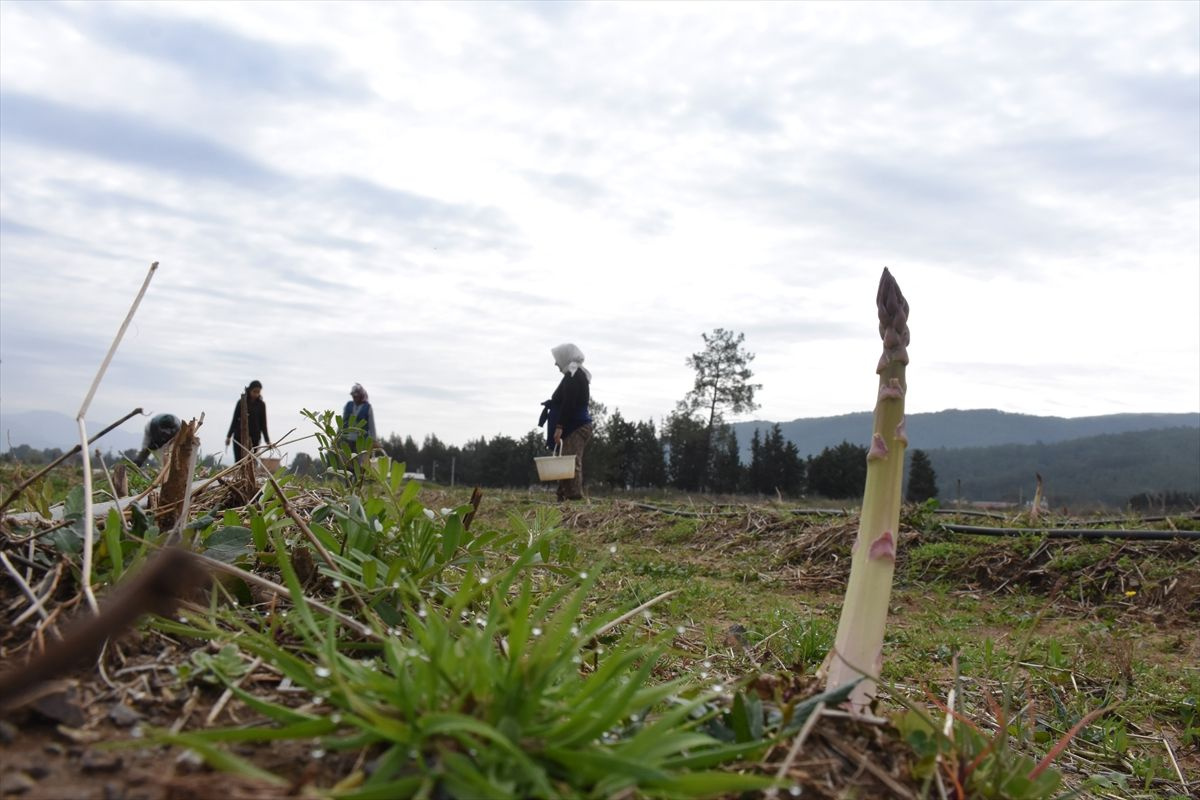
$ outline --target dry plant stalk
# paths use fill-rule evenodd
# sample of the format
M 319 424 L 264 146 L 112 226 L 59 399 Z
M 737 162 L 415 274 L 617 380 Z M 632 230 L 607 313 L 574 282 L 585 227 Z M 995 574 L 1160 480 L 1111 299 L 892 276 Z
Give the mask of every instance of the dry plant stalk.
M 77 418 L 83 467 L 84 505 L 84 518 L 83 553 L 81 569 L 81 580 L 84 595 L 93 613 L 99 613 L 99 607 L 91 586 L 94 530 L 91 468 L 85 419 L 86 413 L 104 375 L 158 267 L 158 262 L 153 262 L 133 303 L 111 345 L 78 412 Z
M 1040 515 L 1044 489 L 1043 478 L 1040 473 L 1035 472 L 1036 482 L 1036 488 L 1029 515 L 1030 522 L 1035 523 L 1040 519 Z
M 198 423 L 195 419 L 188 422 L 183 422 L 173 441 L 166 471 L 167 475 L 160 493 L 159 507 L 156 517 L 160 530 L 166 531 L 172 529 L 178 520 L 184 519 L 195 458 L 200 441 L 195 436 Z

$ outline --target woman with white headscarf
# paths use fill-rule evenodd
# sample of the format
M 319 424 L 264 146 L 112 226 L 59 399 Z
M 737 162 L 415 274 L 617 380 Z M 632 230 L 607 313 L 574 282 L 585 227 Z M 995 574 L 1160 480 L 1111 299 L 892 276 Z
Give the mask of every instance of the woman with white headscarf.
M 357 450 L 362 448 L 359 439 L 375 441 L 377 437 L 372 405 L 369 401 L 367 392 L 360 383 L 355 383 L 350 390 L 351 400 L 345 404 L 342 417 L 343 432 L 342 437 Z
M 583 499 L 582 484 L 583 453 L 593 433 L 593 426 L 589 411 L 591 372 L 582 366 L 585 356 L 578 346 L 566 342 L 551 349 L 555 364 L 563 376 L 549 402 L 549 416 L 550 427 L 547 445 L 553 447 L 562 442 L 562 455 L 575 455 L 575 473 L 573 478 L 558 481 L 557 496 L 560 501 Z

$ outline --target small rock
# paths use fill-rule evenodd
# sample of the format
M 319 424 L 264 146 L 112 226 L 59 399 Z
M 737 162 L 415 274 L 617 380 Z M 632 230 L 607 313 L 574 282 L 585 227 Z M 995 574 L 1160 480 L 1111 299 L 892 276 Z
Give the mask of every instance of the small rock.
M 16 740 L 19 730 L 15 725 L 5 720 L 0 720 L 0 744 L 10 745 Z
M 34 788 L 36 783 L 30 776 L 23 772 L 18 771 L 6 773 L 0 777 L 0 795 L 6 796 L 23 794 Z
M 106 782 L 103 787 L 103 800 L 125 800 L 126 794 L 124 787 L 120 784 L 115 782 Z
M 50 775 L 50 769 L 44 765 L 39 764 L 29 767 L 27 773 L 36 780 L 40 780 Z
M 64 746 L 56 742 L 49 742 L 44 747 L 44 751 L 51 755 L 60 756 L 65 754 L 66 750 Z
M 53 692 L 37 699 L 32 705 L 35 710 L 52 721 L 57 722 L 72 728 L 80 728 L 85 724 L 86 718 L 79 701 L 77 692 L 73 686 L 65 690 Z
M 85 730 L 64 725 L 58 725 L 56 728 L 59 734 L 76 744 L 86 744 L 98 741 L 101 737 L 100 733 L 93 731 Z
M 142 719 L 142 714 L 123 703 L 117 703 L 111 707 L 108 713 L 108 718 L 116 725 L 122 727 L 129 727 L 136 723 Z
M 99 753 L 92 751 L 88 751 L 83 758 L 81 766 L 82 771 L 86 773 L 109 773 L 119 771 L 123 765 L 123 760 L 120 756 L 109 753 Z

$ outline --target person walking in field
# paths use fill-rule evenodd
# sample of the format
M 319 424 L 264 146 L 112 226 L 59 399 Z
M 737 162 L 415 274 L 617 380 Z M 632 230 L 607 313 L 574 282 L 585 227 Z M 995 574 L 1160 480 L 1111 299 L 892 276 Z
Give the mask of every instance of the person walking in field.
M 269 448 L 271 444 L 267 428 L 267 415 L 264 401 L 262 397 L 262 383 L 253 379 L 248 385 L 236 404 L 225 442 L 226 446 L 233 442 L 235 462 L 245 455 L 246 450 L 258 447 L 264 440 Z M 246 411 L 248 441 L 243 441 L 241 431 L 243 406 Z
M 548 444 L 552 449 L 561 443 L 563 455 L 575 455 L 575 475 L 571 478 L 558 481 L 557 498 L 561 501 L 582 499 L 583 454 L 593 434 L 593 423 L 589 410 L 591 372 L 582 366 L 585 356 L 577 345 L 565 342 L 551 349 L 555 365 L 563 375 L 549 402 L 548 411 L 549 423 Z

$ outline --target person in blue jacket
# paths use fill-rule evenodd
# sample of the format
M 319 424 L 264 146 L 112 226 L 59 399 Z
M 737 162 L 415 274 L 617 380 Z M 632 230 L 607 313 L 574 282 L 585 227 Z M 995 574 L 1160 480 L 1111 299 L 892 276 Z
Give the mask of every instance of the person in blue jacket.
M 563 455 L 575 455 L 575 473 L 573 478 L 558 481 L 557 496 L 560 501 L 583 499 L 582 487 L 583 455 L 593 432 L 593 422 L 589 412 L 591 372 L 582 366 L 585 356 L 578 346 L 572 343 L 564 343 L 551 349 L 555 364 L 561 373 L 562 377 L 550 400 L 545 404 L 548 427 L 548 446 L 552 449 L 561 442 Z
M 350 390 L 351 400 L 345 404 L 342 417 L 343 429 L 342 438 L 351 445 L 352 449 L 359 450 L 365 445 L 365 441 L 368 437 L 372 442 L 376 441 L 376 430 L 373 409 L 369 401 L 367 392 L 361 384 L 355 383 Z M 356 420 L 361 422 L 361 428 L 350 428 L 351 423 Z

